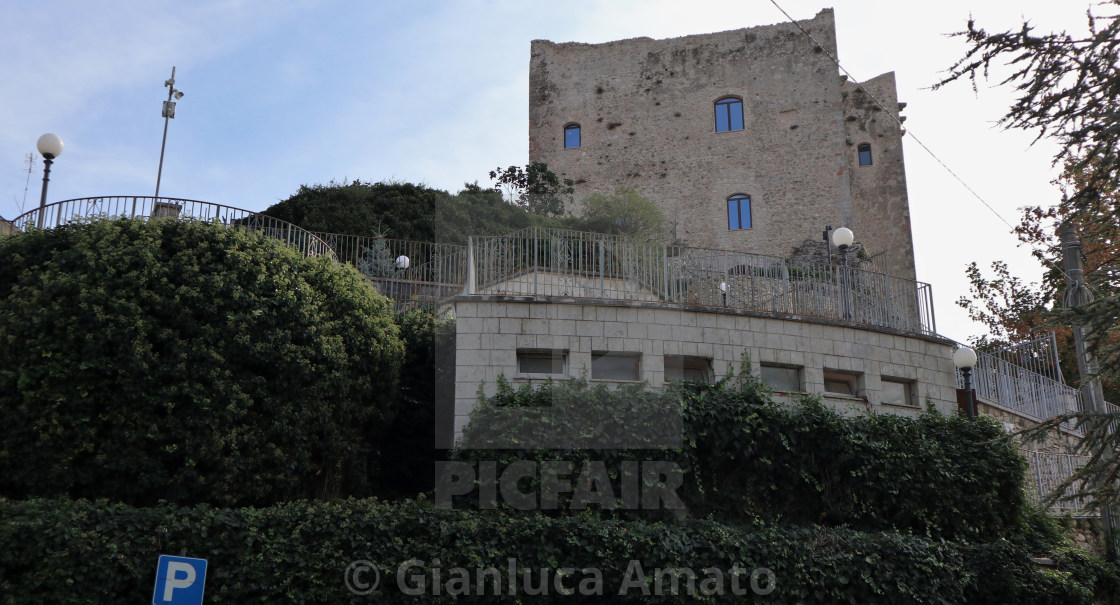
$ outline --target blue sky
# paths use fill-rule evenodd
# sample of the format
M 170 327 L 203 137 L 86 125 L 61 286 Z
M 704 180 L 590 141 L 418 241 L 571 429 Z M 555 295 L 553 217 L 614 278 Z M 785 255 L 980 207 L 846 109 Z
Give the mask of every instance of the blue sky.
M 768 0 L 614 1 L 521 2 L 506 1 L 199 0 L 191 2 L 47 0 L 43 2 L 5 2 L 0 9 L 0 72 L 6 85 L 0 100 L 0 215 L 10 218 L 38 204 L 43 165 L 37 153 L 25 200 L 26 157 L 41 134 L 52 131 L 64 139 L 65 149 L 52 168 L 49 201 L 100 195 L 153 195 L 163 126 L 159 108 L 168 91 L 162 84 L 176 65 L 176 87 L 185 92 L 170 126 L 160 194 L 260 210 L 295 193 L 300 185 L 352 179 L 411 181 L 453 191 L 476 179 L 486 186 L 490 168 L 527 162 L 528 69 L 530 40 L 598 42 L 641 36 L 660 38 L 782 22 L 785 18 Z M 1086 2 L 1020 1 L 910 3 L 846 0 L 835 5 L 841 63 L 859 80 L 895 70 L 908 118 L 904 145 L 919 279 L 933 283 L 939 331 L 960 340 L 979 331 L 952 302 L 968 292 L 963 270 L 969 261 L 1007 260 L 1024 279 L 1037 281 L 1040 271 L 1005 226 L 915 143 L 915 134 L 1008 220 L 1017 223 L 1017 207 L 1056 201 L 1051 145 L 1029 146 L 1033 136 L 993 128 L 1011 97 L 982 83 L 978 97 L 966 84 L 936 93 L 927 89 L 965 47 L 942 34 L 963 29 L 970 12 L 989 30 L 1015 26 L 1026 15 L 1042 29 L 1084 29 Z M 797 19 L 810 18 L 828 3 L 783 0 L 779 3 Z

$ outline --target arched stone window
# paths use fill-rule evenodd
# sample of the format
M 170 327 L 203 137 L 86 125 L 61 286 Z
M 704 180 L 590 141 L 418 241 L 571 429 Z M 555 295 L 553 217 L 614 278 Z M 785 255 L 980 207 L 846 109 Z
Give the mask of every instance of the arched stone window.
M 564 127 L 564 148 L 579 148 L 581 145 L 581 128 L 579 124 L 570 124 Z
M 870 143 L 862 143 L 857 146 L 858 154 L 858 162 L 859 166 L 868 166 L 872 165 L 872 155 Z
M 744 129 L 743 111 L 742 100 L 737 97 L 724 97 L 715 102 L 715 112 L 716 132 L 723 132 L 740 130 Z
M 752 228 L 751 201 L 750 196 L 743 194 L 737 194 L 730 196 L 727 200 L 728 224 L 730 230 L 735 230 L 748 229 Z

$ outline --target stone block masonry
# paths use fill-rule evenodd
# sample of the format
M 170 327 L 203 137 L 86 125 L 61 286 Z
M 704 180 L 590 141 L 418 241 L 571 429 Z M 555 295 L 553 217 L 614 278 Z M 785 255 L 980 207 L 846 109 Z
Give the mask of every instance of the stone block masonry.
M 560 176 L 574 180 L 577 199 L 627 186 L 658 203 L 666 213 L 673 239 L 691 246 L 788 256 L 807 238 L 818 238 L 825 225 L 850 226 L 879 269 L 901 277 L 914 278 L 914 264 L 898 114 L 893 74 L 885 74 L 862 84 L 846 82 L 829 56 L 837 56 L 833 11 L 827 10 L 799 24 L 813 36 L 812 40 L 791 23 L 662 40 L 639 38 L 599 44 L 532 42 L 530 69 L 530 161 L 543 161 Z M 729 96 L 742 102 L 742 128 L 717 133 L 714 103 Z M 727 199 L 737 194 L 750 196 L 750 228 L 730 228 Z M 580 125 L 580 146 L 566 149 L 564 131 L 569 125 Z M 859 145 L 869 144 L 871 165 L 859 165 Z M 884 104 L 885 110 L 871 102 L 872 96 Z
M 576 299 L 474 296 L 452 300 L 457 328 L 455 433 L 459 435 L 476 403 L 480 387 L 488 395 L 494 394 L 500 375 L 514 384 L 543 381 L 548 375 L 520 373 L 518 357 L 527 353 L 554 352 L 564 360 L 563 367 L 550 377 L 557 380 L 579 377 L 592 379 L 592 355 L 607 352 L 636 356 L 639 380 L 655 388 L 663 387 L 670 373 L 665 360 L 688 358 L 707 366 L 710 380 L 718 380 L 732 371 L 739 373 L 744 353 L 750 358 L 750 373 L 759 377 L 763 365 L 795 370 L 800 382 L 800 390 L 779 396 L 789 398 L 799 392 L 823 394 L 827 404 L 850 414 L 871 411 L 917 415 L 929 404 L 946 414 L 956 414 L 955 370 L 951 360 L 952 342 L 936 337 L 921 337 L 821 320 L 654 303 Z M 910 400 L 896 404 L 885 403 L 884 379 L 905 385 Z M 827 391 L 825 382 L 835 371 L 852 380 L 853 396 Z M 524 319 L 535 307 L 554 307 L 553 318 Z M 533 330 L 507 335 L 504 330 L 528 321 L 540 322 Z M 604 380 L 609 384 L 623 384 L 621 380 Z

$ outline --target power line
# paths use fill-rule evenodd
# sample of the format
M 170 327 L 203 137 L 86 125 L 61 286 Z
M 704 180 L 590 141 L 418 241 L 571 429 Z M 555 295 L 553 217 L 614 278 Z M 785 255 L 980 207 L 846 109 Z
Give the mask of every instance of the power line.
M 1014 232 L 1015 226 L 1010 223 L 961 177 L 956 173 L 916 135 L 909 129 L 904 130 L 918 145 L 994 215 Z M 858 86 L 860 81 L 852 75 L 826 47 L 818 41 L 775 0 L 769 0 L 777 9 L 839 68 L 841 72 Z M 1019 238 L 1015 238 L 1031 249 L 1035 256 L 1055 269 L 1064 277 L 1069 278 L 1064 269 L 1055 262 L 1046 258 L 1045 253 Z M 863 92 L 872 102 L 897 123 L 901 130 L 905 127 L 896 113 L 889 110 L 868 90 L 864 87 Z M 1099 291 L 1093 286 L 1086 282 L 1086 286 L 1099 297 Z

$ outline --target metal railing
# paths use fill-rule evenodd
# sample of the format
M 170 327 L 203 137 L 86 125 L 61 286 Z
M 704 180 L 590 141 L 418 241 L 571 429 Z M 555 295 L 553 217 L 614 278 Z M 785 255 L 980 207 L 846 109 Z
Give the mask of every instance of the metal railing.
M 1020 366 L 1064 384 L 1064 377 L 1061 371 L 1056 336 L 1052 330 L 1032 339 L 1010 345 L 998 350 L 988 352 L 993 356 Z
M 461 245 L 316 232 L 315 235 L 330 245 L 341 262 L 350 263 L 366 276 L 382 294 L 394 300 L 399 310 L 439 301 L 461 293 L 466 280 L 467 268 L 466 246 Z M 402 256 L 408 259 L 407 268 L 397 261 Z
M 1060 415 L 1082 411 L 1081 394 L 1079 390 L 1048 377 L 989 353 L 977 352 L 977 363 L 973 370 L 972 381 L 977 396 L 1015 410 L 1040 422 Z M 964 388 L 962 375 L 957 372 L 958 388 Z
M 792 263 L 779 257 L 695 248 L 682 248 L 669 264 L 681 278 L 667 283 L 669 299 L 711 306 L 720 306 L 850 321 L 859 324 L 887 327 L 910 333 L 934 334 L 935 330 L 931 289 L 928 284 L 894 277 L 864 269 L 817 263 Z
M 664 246 L 631 241 L 615 236 L 575 231 L 529 228 L 511 235 L 490 237 L 473 237 L 469 243 L 473 273 L 468 293 L 656 301 L 660 299 L 666 277 Z
M 1029 465 L 1026 478 L 1026 488 L 1028 497 L 1033 504 L 1039 505 L 1053 494 L 1065 482 L 1070 479 L 1089 458 L 1088 456 L 1032 451 L 1024 451 Z M 1079 482 L 1072 482 L 1063 492 L 1063 496 L 1057 499 L 1050 505 L 1050 509 L 1065 512 L 1079 512 L 1087 510 L 1088 500 L 1081 497 L 1071 497 L 1082 488 Z
M 778 257 L 717 250 L 643 243 L 620 237 L 592 233 L 531 228 L 510 235 L 472 238 L 469 244 L 470 270 L 466 292 L 476 294 L 551 296 L 621 300 L 656 301 L 760 311 L 837 320 L 896 329 L 908 333 L 935 334 L 931 287 L 927 284 L 861 269 L 809 263 L 794 263 Z
M 977 352 L 977 363 L 972 372 L 972 385 L 978 397 L 1011 409 L 1034 420 L 1042 422 L 1062 415 L 1086 411 L 1081 391 L 1028 368 L 1012 362 L 997 354 Z M 1063 427 L 1077 434 L 1083 433 L 1074 421 L 1063 422 Z M 1120 414 L 1120 407 L 1104 401 L 1106 411 Z M 960 371 L 956 372 L 958 389 L 964 389 L 963 376 Z
M 52 228 L 83 218 L 114 218 L 121 217 L 154 219 L 161 218 L 215 222 L 278 239 L 298 250 L 305 256 L 325 256 L 337 261 L 334 252 L 328 244 L 315 235 L 291 223 L 262 214 L 214 203 L 186 199 L 144 196 L 105 196 L 99 197 L 79 198 L 57 202 L 26 212 L 12 221 L 17 229 L 23 231 L 31 227 Z

